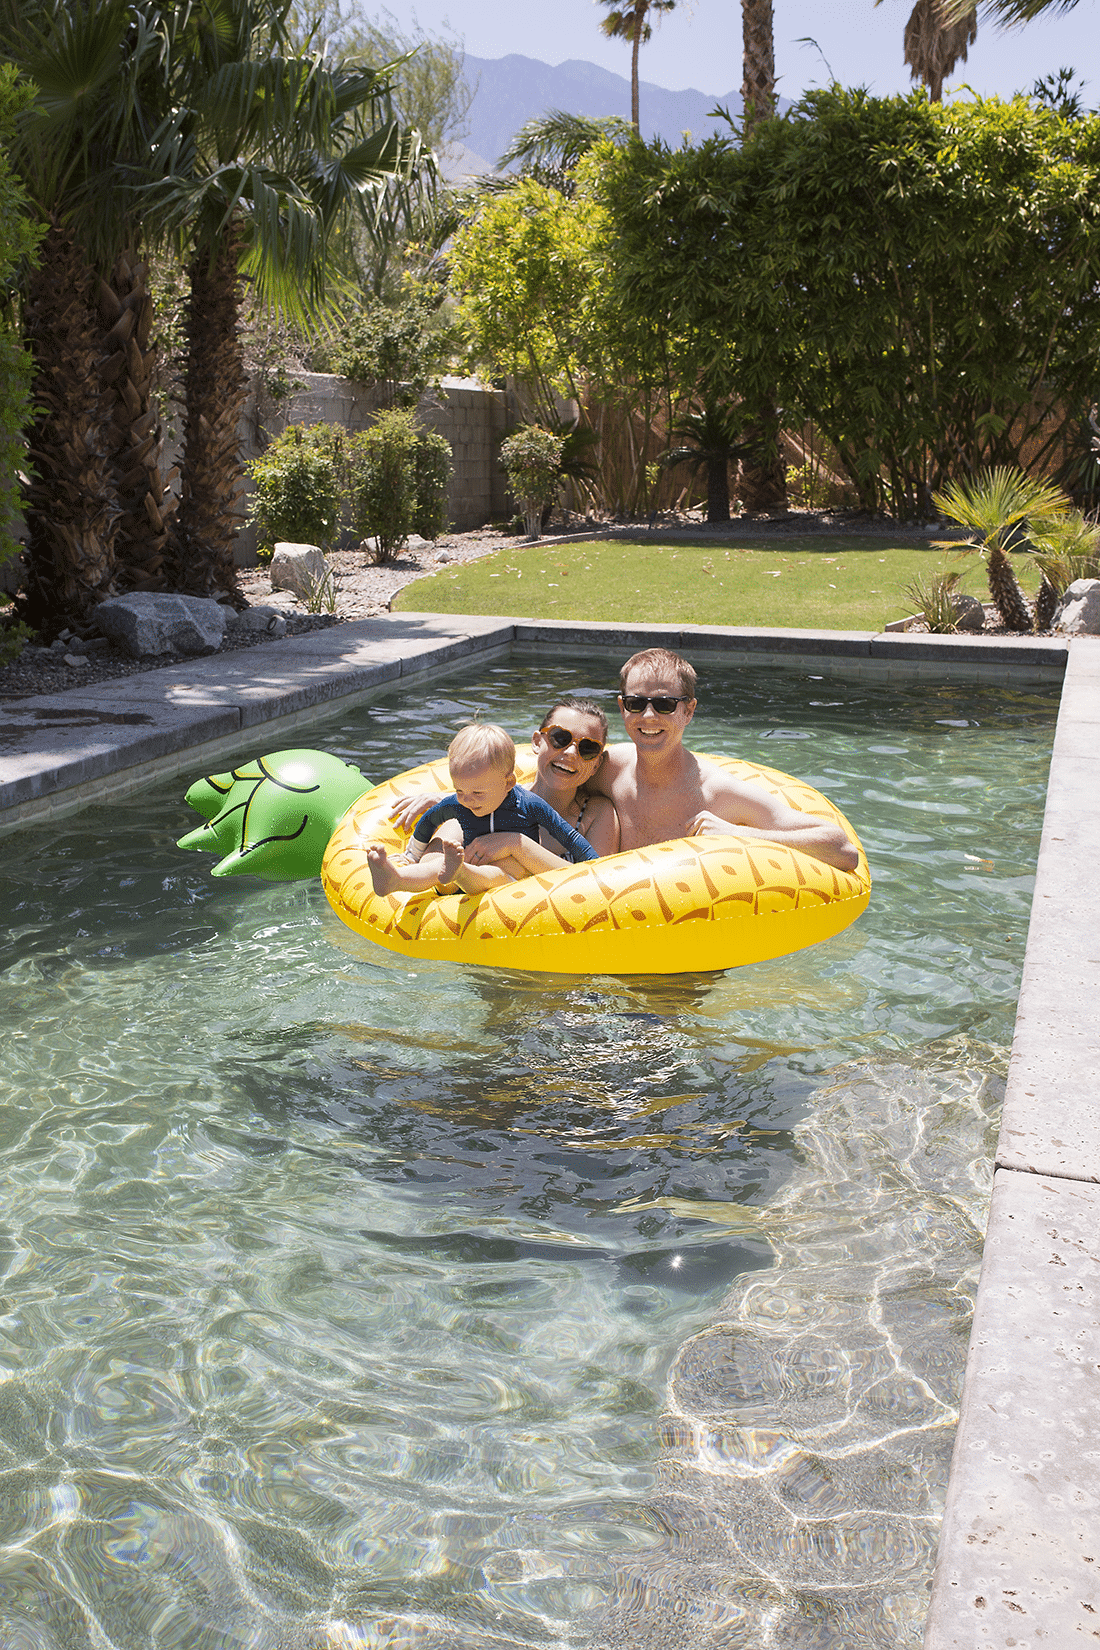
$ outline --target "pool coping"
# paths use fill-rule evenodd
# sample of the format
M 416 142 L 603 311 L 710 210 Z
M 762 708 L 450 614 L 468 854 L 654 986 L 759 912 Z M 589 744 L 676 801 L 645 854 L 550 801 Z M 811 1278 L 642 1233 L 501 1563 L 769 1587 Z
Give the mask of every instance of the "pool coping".
M 400 613 L 80 689 L 0 704 L 0 832 L 49 820 L 178 774 L 194 777 L 249 753 L 276 748 L 328 712 L 367 702 L 396 683 L 427 680 L 478 657 L 502 657 L 515 648 L 604 650 L 620 658 L 639 648 L 662 644 L 697 658 L 789 667 L 883 683 L 955 680 L 1019 688 L 1063 682 L 986 1240 L 925 1640 L 926 1649 L 1100 1638 L 1100 1536 L 1093 1487 L 1100 1416 L 1100 1244 L 1100 878 L 1100 638 L 969 638 L 804 630 L 610 624 Z

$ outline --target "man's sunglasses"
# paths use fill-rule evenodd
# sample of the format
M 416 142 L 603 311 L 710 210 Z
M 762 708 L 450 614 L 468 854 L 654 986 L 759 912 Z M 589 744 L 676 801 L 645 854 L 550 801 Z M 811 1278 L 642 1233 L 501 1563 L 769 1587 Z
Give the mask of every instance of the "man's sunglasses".
M 577 738 L 569 731 L 558 725 L 547 725 L 539 730 L 557 750 L 564 750 L 574 743 L 581 760 L 591 760 L 603 753 L 604 746 L 602 742 L 589 738 Z
M 646 696 L 631 694 L 620 696 L 623 707 L 629 714 L 643 714 L 648 706 L 652 706 L 653 711 L 660 716 L 671 716 L 679 703 L 690 702 L 691 696 Z

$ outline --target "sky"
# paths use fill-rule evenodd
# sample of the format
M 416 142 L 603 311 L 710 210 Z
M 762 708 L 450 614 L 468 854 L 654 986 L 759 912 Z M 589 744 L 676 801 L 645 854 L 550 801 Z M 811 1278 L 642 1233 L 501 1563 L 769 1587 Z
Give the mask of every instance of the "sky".
M 876 10 L 871 0 L 774 0 L 777 90 L 792 102 L 806 90 L 835 79 L 846 85 L 865 85 L 880 95 L 910 90 L 912 84 L 903 61 L 902 33 L 914 0 L 884 0 Z M 388 10 L 406 29 L 414 18 L 427 33 L 455 36 L 473 57 L 495 59 L 516 53 L 553 65 L 580 58 L 629 77 L 629 45 L 604 37 L 598 24 L 607 11 L 595 0 L 556 0 L 548 7 L 529 0 L 418 0 L 412 9 L 392 0 Z M 947 89 L 966 81 L 979 94 L 1009 96 L 1066 65 L 1086 82 L 1085 105 L 1100 104 L 1100 0 L 1081 0 L 1074 11 L 1008 30 L 980 18 L 978 38 L 966 61 L 947 82 Z M 672 89 L 692 87 L 715 96 L 741 87 L 741 9 L 735 0 L 679 0 L 675 11 L 661 19 L 640 56 L 640 79 Z M 369 0 L 360 0 L 359 9 L 370 12 Z

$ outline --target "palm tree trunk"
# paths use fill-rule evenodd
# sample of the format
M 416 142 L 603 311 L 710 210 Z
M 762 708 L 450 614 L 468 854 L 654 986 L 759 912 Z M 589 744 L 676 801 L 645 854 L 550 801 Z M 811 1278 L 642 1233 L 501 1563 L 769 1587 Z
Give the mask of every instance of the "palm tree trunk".
M 773 14 L 772 0 L 742 0 L 743 44 L 743 79 L 742 92 L 744 132 L 747 139 L 761 122 L 771 118 L 774 112 L 775 85 Z
M 778 447 L 779 422 L 774 393 L 766 391 L 742 434 L 749 451 L 741 462 L 737 493 L 745 510 L 750 513 L 787 510 L 786 470 Z M 742 0 L 743 44 L 743 141 L 748 143 L 754 130 L 774 115 L 775 85 L 773 18 L 772 0 Z
M 24 490 L 29 576 L 23 611 L 30 622 L 52 628 L 86 620 L 98 602 L 116 593 L 116 549 L 117 517 L 103 393 L 98 372 L 102 359 L 101 330 L 90 301 L 94 277 L 71 233 L 54 218 L 41 244 L 38 267 L 31 273 L 24 313 L 24 330 L 36 361 L 30 399 L 37 412 L 30 433 L 28 454 L 32 475 Z
M 635 5 L 635 18 L 632 47 L 631 86 L 631 122 L 636 133 L 640 133 L 639 58 L 643 19 L 642 11 Z
M 162 427 L 151 398 L 158 351 L 151 343 L 153 307 L 148 285 L 148 266 L 129 250 L 119 254 L 109 282 L 100 281 L 97 298 L 100 316 L 108 329 L 104 342 L 105 358 L 99 373 L 113 399 L 110 428 L 114 476 L 120 510 L 116 552 L 123 581 L 136 589 L 164 588 L 164 559 L 171 519 L 178 502 L 167 488 L 174 475 L 163 478 L 160 465 L 164 444 Z
M 244 476 L 239 429 L 247 385 L 238 322 L 238 267 L 240 243 L 238 230 L 232 224 L 225 231 L 213 262 L 207 252 L 198 252 L 190 266 L 182 495 L 171 543 L 170 576 L 174 587 L 195 594 L 225 593 L 240 598 L 233 552 L 239 526 L 238 495 Z

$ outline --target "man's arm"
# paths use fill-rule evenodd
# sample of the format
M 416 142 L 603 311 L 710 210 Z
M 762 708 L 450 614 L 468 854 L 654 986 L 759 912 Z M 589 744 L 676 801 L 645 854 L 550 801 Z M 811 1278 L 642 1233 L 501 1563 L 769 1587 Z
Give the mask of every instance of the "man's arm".
M 708 806 L 691 821 L 689 834 L 725 834 L 752 840 L 766 840 L 795 848 L 841 870 L 853 871 L 858 863 L 858 850 L 838 823 L 798 811 L 759 788 L 736 780 L 714 768 L 704 777 L 704 796 Z

